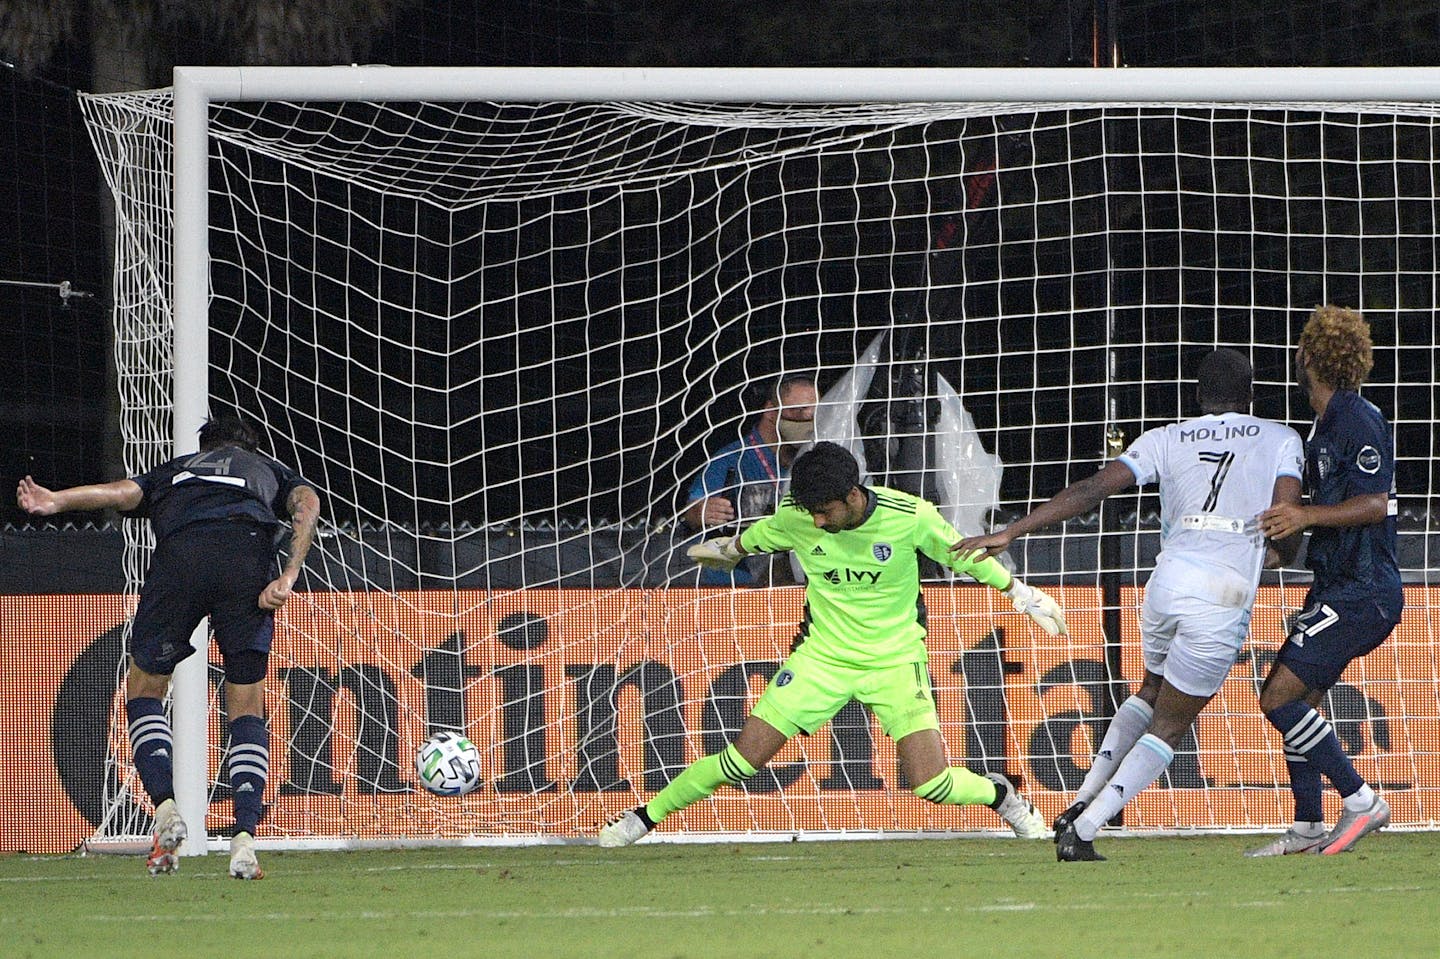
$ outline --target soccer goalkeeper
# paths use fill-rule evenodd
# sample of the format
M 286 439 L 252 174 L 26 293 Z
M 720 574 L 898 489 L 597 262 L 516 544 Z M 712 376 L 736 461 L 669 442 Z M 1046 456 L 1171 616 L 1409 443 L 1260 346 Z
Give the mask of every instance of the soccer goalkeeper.
M 599 832 L 600 846 L 615 847 L 636 843 L 668 815 L 709 796 L 721 785 L 739 786 L 765 764 L 796 734 L 815 732 L 853 698 L 868 706 L 896 745 L 899 762 L 916 795 L 939 805 L 988 805 L 1024 839 L 1046 838 L 1050 833 L 1034 807 L 1000 774 L 981 776 L 947 762 L 927 670 L 926 631 L 917 554 L 922 553 L 1003 592 L 1023 612 L 1054 636 L 1067 632 L 1062 611 L 1051 597 L 1022 583 L 992 558 L 973 562 L 948 550 L 960 537 L 928 501 L 900 491 L 860 485 L 856 458 L 837 444 L 821 442 L 797 459 L 792 468 L 790 491 L 775 512 L 735 536 L 708 540 L 689 549 L 688 554 L 704 567 L 727 569 L 749 554 L 793 551 L 807 575 L 805 613 L 791 654 L 756 703 L 734 743 L 690 765 L 648 803 L 612 818 Z

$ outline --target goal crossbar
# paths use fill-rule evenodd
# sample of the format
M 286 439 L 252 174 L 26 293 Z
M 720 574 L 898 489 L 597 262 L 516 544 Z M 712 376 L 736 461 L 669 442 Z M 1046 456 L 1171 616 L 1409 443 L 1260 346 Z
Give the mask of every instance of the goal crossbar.
M 352 66 L 344 67 L 177 67 L 173 73 L 177 97 L 183 89 L 206 99 L 245 100 L 306 99 L 316 101 L 388 100 L 544 102 L 551 101 L 874 103 L 919 102 L 1103 103 L 1358 102 L 1433 102 L 1440 98 L 1440 67 L 1352 68 L 1136 68 L 1112 70 L 1021 68 L 614 68 L 603 67 L 553 68 L 470 67 L 428 68 Z

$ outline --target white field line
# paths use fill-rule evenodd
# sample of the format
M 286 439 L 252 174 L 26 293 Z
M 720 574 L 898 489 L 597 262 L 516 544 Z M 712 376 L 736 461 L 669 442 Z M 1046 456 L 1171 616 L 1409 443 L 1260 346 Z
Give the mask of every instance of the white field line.
M 689 919 L 711 919 L 753 917 L 907 915 L 953 915 L 1010 912 L 1058 913 L 1105 910 L 1114 912 L 1117 903 L 1056 903 L 1021 900 L 1006 901 L 947 906 L 924 905 L 851 907 L 823 905 L 777 907 L 755 904 L 721 907 L 701 906 L 688 909 L 668 909 L 643 906 L 616 908 L 577 907 L 564 909 L 510 910 L 465 909 L 396 911 L 368 910 L 349 912 L 275 912 L 252 914 L 171 911 L 164 914 L 137 914 L 125 915 L 98 913 L 76 915 L 75 920 L 99 924 L 122 924 L 191 921 L 203 922 L 306 921 L 363 922 L 370 921 L 387 922 L 411 920 L 458 919 L 510 921 Z M 1295 900 L 1284 901 L 1219 901 L 1219 905 L 1240 908 L 1289 909 Z M 1135 895 L 1136 900 L 1167 898 L 1192 899 L 1204 893 L 1189 891 Z M 1412 892 L 1429 891 L 1421 886 L 1367 887 L 1368 892 Z M 1313 890 L 1315 894 L 1337 894 L 1353 887 L 1336 887 Z M 0 926 L 22 923 L 19 918 L 0 917 Z
M 469 863 L 423 863 L 360 867 L 344 866 L 346 873 L 380 873 L 418 871 L 470 871 L 493 868 L 524 869 L 559 867 L 572 868 L 578 866 L 614 866 L 632 860 L 624 856 L 614 857 L 595 857 L 583 859 L 563 859 L 525 863 L 480 861 Z M 7 883 L 124 881 L 131 879 L 151 883 L 155 879 L 142 871 L 124 874 L 73 874 L 0 877 L 0 886 Z M 812 861 L 814 857 L 798 855 L 788 856 L 756 856 L 741 857 L 753 862 Z M 292 869 L 287 862 L 284 875 L 302 876 L 335 874 L 336 868 L 314 869 Z M 223 875 L 198 874 L 185 876 L 189 879 L 229 878 Z

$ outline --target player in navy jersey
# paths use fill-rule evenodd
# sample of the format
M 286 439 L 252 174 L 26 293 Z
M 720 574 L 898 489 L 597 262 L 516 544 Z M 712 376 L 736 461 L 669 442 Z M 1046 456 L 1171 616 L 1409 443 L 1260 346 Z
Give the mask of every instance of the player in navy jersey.
M 1285 537 L 1311 529 L 1306 561 L 1315 576 L 1306 601 L 1262 687 L 1259 703 L 1268 720 L 1282 735 L 1295 805 L 1295 824 L 1278 839 L 1246 855 L 1267 856 L 1314 851 L 1332 855 L 1350 850 L 1361 837 L 1389 823 L 1389 805 L 1360 777 L 1328 721 L 1315 708 L 1351 662 L 1381 645 L 1401 618 L 1403 595 L 1396 554 L 1396 501 L 1391 431 L 1382 413 L 1356 392 L 1374 365 L 1369 326 L 1355 310 L 1326 305 L 1315 309 L 1301 334 L 1296 357 L 1296 378 L 1317 417 L 1306 446 L 1305 475 L 1309 504 L 1277 506 L 1260 515 L 1261 527 L 1268 537 Z M 1327 833 L 1321 804 L 1323 775 L 1345 799 L 1338 825 Z
M 136 478 L 51 491 L 27 476 L 18 484 L 17 504 L 33 515 L 46 516 L 68 511 L 112 508 L 150 519 L 157 542 L 134 617 L 127 680 L 127 720 L 133 758 L 143 784 L 155 807 L 156 836 L 147 864 L 151 874 L 174 872 L 187 827 L 174 802 L 171 723 L 162 703 L 175 666 L 195 651 L 189 637 L 207 615 L 224 661 L 230 732 L 227 766 L 234 799 L 235 830 L 229 873 L 239 879 L 262 879 L 253 845 L 268 773 L 269 734 L 264 717 L 264 688 L 275 613 L 289 598 L 314 537 L 320 504 L 316 491 L 294 471 L 257 452 L 259 437 L 251 426 L 234 418 L 208 421 L 199 432 L 200 452 L 175 459 Z M 274 541 L 283 513 L 292 525 L 291 551 L 283 570 L 275 571 Z
M 1103 861 L 1092 845 L 1096 834 L 1128 801 L 1165 773 L 1181 740 L 1230 673 L 1247 636 L 1262 565 L 1292 561 L 1301 538 L 1267 542 L 1256 518 L 1272 505 L 1300 502 L 1303 453 L 1300 436 L 1289 427 L 1250 415 L 1253 375 L 1249 361 L 1235 350 L 1219 349 L 1206 356 L 1199 366 L 1196 396 L 1202 416 L 1144 432 L 1126 451 L 1095 474 L 1071 485 L 1024 517 L 995 533 L 966 538 L 951 548 L 966 555 L 997 556 L 1018 537 L 1093 510 L 1105 498 L 1135 485 L 1158 484 L 1161 503 L 1161 552 L 1146 587 L 1140 623 L 1145 674 L 1139 689 L 1118 706 L 1072 804 L 1054 822 L 1059 861 Z

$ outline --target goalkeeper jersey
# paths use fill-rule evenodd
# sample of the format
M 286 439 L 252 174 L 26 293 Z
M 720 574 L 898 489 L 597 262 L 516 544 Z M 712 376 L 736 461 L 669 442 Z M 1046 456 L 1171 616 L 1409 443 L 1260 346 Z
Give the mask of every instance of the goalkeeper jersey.
M 914 495 L 882 487 L 865 488 L 867 510 L 859 527 L 831 534 L 816 526 L 810 513 L 796 506 L 792 497 L 786 495 L 775 513 L 748 527 L 739 542 L 749 552 L 793 551 L 806 574 L 805 607 L 799 634 L 807 654 L 836 664 L 860 667 L 883 667 L 925 661 L 926 612 L 920 590 L 919 553 L 995 588 L 1005 588 L 1012 578 L 1006 569 L 991 558 L 972 563 L 947 549 L 961 537 L 930 502 Z

